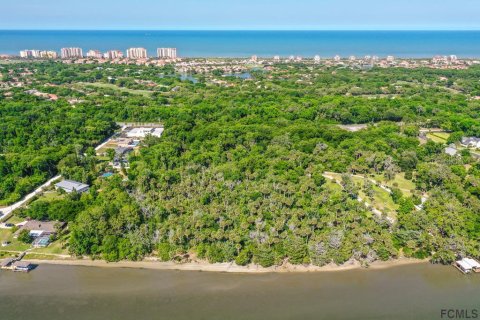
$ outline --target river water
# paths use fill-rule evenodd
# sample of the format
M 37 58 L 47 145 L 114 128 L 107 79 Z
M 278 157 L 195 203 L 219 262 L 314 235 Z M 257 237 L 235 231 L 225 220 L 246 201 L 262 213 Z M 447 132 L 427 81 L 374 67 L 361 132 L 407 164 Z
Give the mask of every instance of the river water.
M 163 271 L 153 270 L 42 265 L 28 274 L 0 271 L 0 319 L 32 320 L 117 319 L 209 319 L 361 319 L 441 319 L 441 309 L 465 309 L 470 312 L 474 309 L 480 310 L 480 274 L 462 275 L 452 267 L 419 264 L 379 270 L 356 270 L 350 271 L 292 274 L 237 274 L 179 271 Z

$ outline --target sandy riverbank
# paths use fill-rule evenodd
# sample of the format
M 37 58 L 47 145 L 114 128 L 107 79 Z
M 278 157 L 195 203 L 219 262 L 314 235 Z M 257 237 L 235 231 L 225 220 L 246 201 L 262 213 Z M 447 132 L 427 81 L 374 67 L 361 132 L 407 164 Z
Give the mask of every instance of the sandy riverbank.
M 81 266 L 111 268 L 135 268 L 142 269 L 165 270 L 199 271 L 212 272 L 243 273 L 273 273 L 271 272 L 286 273 L 317 272 L 334 272 L 361 269 L 366 269 L 357 261 L 350 261 L 343 265 L 339 266 L 333 264 L 322 267 L 297 265 L 285 264 L 287 265 L 265 268 L 257 265 L 239 266 L 233 263 L 223 263 L 211 264 L 207 262 L 176 263 L 172 262 L 161 262 L 144 260 L 136 262 L 126 261 L 111 263 L 99 260 L 43 260 L 25 259 L 28 261 L 38 265 L 47 264 L 56 265 Z M 372 263 L 367 269 L 372 270 L 376 270 L 412 264 L 427 263 L 429 260 L 423 260 L 404 258 L 386 261 L 380 261 Z

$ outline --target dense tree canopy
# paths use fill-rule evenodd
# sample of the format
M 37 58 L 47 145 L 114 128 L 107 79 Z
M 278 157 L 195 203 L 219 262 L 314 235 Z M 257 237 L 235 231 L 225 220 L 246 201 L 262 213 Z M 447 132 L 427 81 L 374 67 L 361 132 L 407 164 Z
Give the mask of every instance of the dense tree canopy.
M 14 65 L 3 69 L 3 82 L 9 82 L 28 77 L 31 88 L 58 95 L 60 99 L 52 101 L 26 94 L 25 89 L 9 88 L 10 95 L 0 96 L 0 204 L 13 202 L 56 173 L 94 185 L 90 192 L 82 195 L 73 194 L 54 201 L 37 200 L 19 214 L 37 219 L 69 221 L 69 250 L 78 256 L 89 255 L 112 261 L 127 259 L 136 260 L 153 253 L 163 260 L 197 258 L 215 262 L 234 261 L 241 266 L 252 262 L 268 266 L 284 263 L 324 265 L 331 262 L 342 264 L 353 257 L 365 263 L 405 255 L 447 263 L 459 255 L 479 256 L 480 222 L 480 164 L 468 149 L 453 157 L 444 154 L 445 144 L 419 138 L 421 128 L 440 128 L 451 133 L 448 143 L 458 142 L 463 135 L 480 136 L 480 101 L 474 97 L 480 95 L 480 68 L 472 66 L 469 70 L 389 69 L 358 70 L 297 64 L 252 71 L 253 79 L 223 77 L 229 86 L 220 85 L 212 80 L 222 76 L 218 71 L 196 75 L 198 83 L 180 79 L 171 66 L 163 67 L 72 65 L 38 63 Z M 142 121 L 163 122 L 166 130 L 161 138 L 149 138 L 144 141 L 140 153 L 133 155 L 127 178 L 98 179 L 105 166 L 90 148 L 113 133 L 119 121 Z M 382 208 L 384 215 L 368 208 L 362 200 L 374 202 L 382 191 L 395 209 Z M 373 178 L 393 183 L 388 193 L 372 182 Z M 337 125 L 366 124 L 364 130 L 350 131 Z M 398 184 L 398 175 L 413 185 L 410 190 Z M 328 171 L 337 174 L 334 179 L 328 178 Z M 28 76 L 21 76 L 27 71 L 35 70 Z

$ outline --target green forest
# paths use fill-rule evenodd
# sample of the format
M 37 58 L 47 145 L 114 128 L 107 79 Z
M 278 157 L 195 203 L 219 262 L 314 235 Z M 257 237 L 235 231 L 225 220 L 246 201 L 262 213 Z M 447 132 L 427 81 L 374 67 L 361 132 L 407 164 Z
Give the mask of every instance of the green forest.
M 92 185 L 88 193 L 63 195 L 52 200 L 38 197 L 15 215 L 42 220 L 59 220 L 68 222 L 63 245 L 72 255 L 93 257 L 109 261 L 138 260 L 154 255 L 163 261 L 205 260 L 212 263 L 233 261 L 240 266 L 254 263 L 266 267 L 288 263 L 322 266 L 333 262 L 340 265 L 353 258 L 365 264 L 405 256 L 446 264 L 461 256 L 480 257 L 480 151 L 464 148 L 459 143 L 462 137 L 480 137 L 480 66 L 457 70 L 386 68 L 361 69 L 297 63 L 260 66 L 247 70 L 252 76 L 247 79 L 231 76 L 218 68 L 190 75 L 197 80 L 183 79 L 171 64 L 164 67 L 96 64 L 69 65 L 56 62 L 0 64 L 0 207 L 14 203 L 56 174 Z M 119 130 L 120 122 L 155 122 L 164 124 L 165 130 L 161 138 L 147 137 L 138 153 L 131 154 L 129 167 L 107 179 L 100 176 L 111 169 L 108 162 L 97 157 L 93 148 Z M 55 100 L 27 93 L 32 89 L 58 96 Z M 454 157 L 445 153 L 445 146 L 455 144 L 459 152 Z M 430 128 L 441 132 L 436 139 L 424 135 Z

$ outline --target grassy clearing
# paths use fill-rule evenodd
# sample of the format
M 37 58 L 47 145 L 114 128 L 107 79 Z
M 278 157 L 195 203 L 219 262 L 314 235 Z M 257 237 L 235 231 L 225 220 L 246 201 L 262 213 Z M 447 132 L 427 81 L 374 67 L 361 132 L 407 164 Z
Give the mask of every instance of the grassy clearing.
M 396 216 L 396 211 L 399 207 L 393 201 L 389 193 L 379 187 L 375 186 L 373 187 L 374 193 L 373 202 L 370 198 L 366 201 L 372 201 L 372 205 L 377 209 L 383 212 L 387 213 L 388 216 L 395 218 Z M 366 195 L 362 190 L 361 193 L 362 198 L 367 199 Z
M 54 255 L 45 254 L 37 253 L 32 253 L 30 252 L 26 254 L 24 259 L 29 260 L 29 259 L 34 260 L 56 260 L 60 258 Z
M 50 202 L 52 201 L 59 200 L 65 197 L 63 196 L 65 195 L 60 194 L 56 191 L 51 190 L 53 191 L 48 191 L 43 193 L 43 195 L 38 199 L 41 200 Z
M 9 240 L 12 234 L 11 229 L 0 229 L 0 241 L 5 241 Z
M 8 241 L 11 243 L 5 247 L 0 248 L 8 251 L 15 251 L 22 252 L 30 248 L 30 244 L 25 244 L 13 238 L 13 234 L 10 229 L 0 229 L 0 241 Z
M 48 245 L 46 248 L 37 248 L 32 250 L 31 252 L 34 253 L 43 254 L 64 255 L 68 255 L 68 249 L 64 247 L 61 240 L 58 240 Z
M 0 259 L 8 258 L 12 257 L 16 257 L 17 255 L 16 253 L 5 251 L 0 251 Z
M 364 192 L 363 187 L 365 182 L 365 178 L 358 176 L 352 176 L 354 183 L 358 186 L 359 190 L 359 195 L 363 200 L 367 202 L 376 209 L 385 213 L 390 217 L 396 219 L 396 211 L 399 207 L 393 201 L 389 193 L 385 190 L 377 186 L 373 186 L 374 195 L 371 200 Z M 334 177 L 337 182 L 341 182 L 341 178 L 342 174 L 338 173 L 329 173 L 328 175 Z M 337 183 L 338 188 L 342 188 L 338 185 Z M 330 181 L 331 184 L 335 182 Z
M 447 143 L 447 141 L 450 136 L 450 134 L 446 132 L 436 132 L 434 133 L 428 133 L 427 135 L 427 139 L 431 140 L 437 143 Z
M 75 84 L 78 85 L 84 88 L 92 87 L 97 88 L 101 88 L 114 90 L 120 92 L 126 92 L 130 94 L 139 95 L 141 95 L 145 97 L 149 97 L 151 96 L 153 92 L 152 91 L 144 90 L 138 90 L 121 87 L 117 86 L 113 84 L 94 82 L 96 83 L 89 83 L 80 82 Z
M 17 224 L 22 222 L 26 220 L 25 219 L 17 216 L 16 215 L 12 215 L 6 222 L 8 223 Z
M 385 185 L 390 188 L 396 187 L 400 189 L 406 197 L 407 196 L 411 196 L 416 187 L 413 181 L 405 179 L 405 173 L 401 173 L 396 175 L 394 179 L 390 181 L 386 181 L 384 176 L 382 175 L 377 175 L 373 176 L 373 179 L 379 183 Z
M 30 244 L 25 244 L 13 238 L 13 234 L 11 229 L 0 229 L 0 240 L 1 242 L 5 241 L 9 241 L 10 243 L 8 246 L 0 248 L 0 250 L 22 252 L 28 249 L 32 248 Z M 52 243 L 45 248 L 36 248 L 31 250 L 31 252 L 40 254 L 61 255 L 68 255 L 68 249 L 64 247 L 61 240 L 59 240 Z

